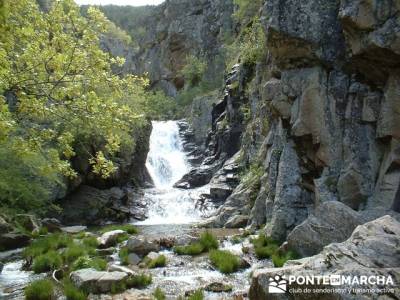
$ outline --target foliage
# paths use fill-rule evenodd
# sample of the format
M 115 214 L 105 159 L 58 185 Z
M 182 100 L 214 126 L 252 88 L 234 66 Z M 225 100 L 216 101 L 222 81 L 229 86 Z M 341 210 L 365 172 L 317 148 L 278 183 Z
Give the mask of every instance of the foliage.
M 198 57 L 193 55 L 190 55 L 186 57 L 186 64 L 181 71 L 181 73 L 185 79 L 185 81 L 189 83 L 189 86 L 195 86 L 199 84 L 202 79 L 205 72 L 207 68 L 207 63 L 202 59 Z
M 63 283 L 63 288 L 64 294 L 67 300 L 86 300 L 87 298 L 87 296 L 85 292 L 77 288 L 72 284 L 70 280 L 64 280 Z
M 199 242 L 196 242 L 189 245 L 183 246 L 178 246 L 174 247 L 174 252 L 178 254 L 179 255 L 196 255 L 200 254 L 204 252 L 207 252 L 213 249 L 218 249 L 219 244 L 217 239 L 211 232 L 207 231 L 206 231 L 201 234 Z
M 260 234 L 257 238 L 250 241 L 253 243 L 257 257 L 260 259 L 271 258 L 273 262 L 275 267 L 279 267 L 283 266 L 286 261 L 293 259 L 298 258 L 298 254 L 294 251 L 290 249 L 286 251 L 280 250 L 277 242 L 270 238 L 262 234 Z
M 141 274 L 137 275 L 135 275 L 128 277 L 128 279 L 126 281 L 126 286 L 129 288 L 144 288 L 152 283 L 152 279 L 151 275 Z
M 238 6 L 234 14 L 234 17 L 237 21 L 241 22 L 245 22 L 255 16 L 261 7 L 263 3 L 263 0 L 234 0 L 234 4 Z
M 53 299 L 54 293 L 54 287 L 53 282 L 47 279 L 42 280 L 34 281 L 25 288 L 25 298 L 28 300 L 49 300 Z
M 23 0 L 19 1 L 3 0 L 4 7 L 1 11 L 3 19 L 0 30 L 0 206 L 13 207 L 17 210 L 33 210 L 46 209 L 56 190 L 61 187 L 66 178 L 76 178 L 77 172 L 71 165 L 71 161 L 75 156 L 87 160 L 93 173 L 104 178 L 110 177 L 118 168 L 118 156 L 122 150 L 134 153 L 135 141 L 132 137 L 134 132 L 139 132 L 146 123 L 146 113 L 159 113 L 160 107 L 154 112 L 147 106 L 158 102 L 147 90 L 149 82 L 147 79 L 130 75 L 123 77 L 113 74 L 113 66 L 123 66 L 125 59 L 112 57 L 100 49 L 100 36 L 110 30 L 116 30 L 99 10 L 92 8 L 88 8 L 86 18 L 81 16 L 79 8 L 72 0 L 53 1 L 51 6 L 47 12 L 41 11 L 35 0 Z
M 118 294 L 124 292 L 127 288 L 125 282 L 114 282 L 113 284 L 112 282 L 111 289 L 111 294 Z
M 240 264 L 240 260 L 238 256 L 235 255 L 228 251 L 222 250 L 213 250 L 209 253 L 209 257 L 212 264 L 221 272 L 227 274 L 235 272 L 239 269 Z
M 196 291 L 186 299 L 191 300 L 202 300 L 204 299 L 204 295 L 203 290 L 196 290 Z
M 205 252 L 213 249 L 218 249 L 219 244 L 217 238 L 211 232 L 206 230 L 206 231 L 201 234 L 199 242 L 203 247 Z
M 167 260 L 165 256 L 163 255 L 159 255 L 156 259 L 148 260 L 146 264 L 148 268 L 154 268 L 165 267 L 167 262 Z
M 166 298 L 165 294 L 160 287 L 158 287 L 154 290 L 153 295 L 154 296 L 156 300 L 165 300 Z
M 179 255 L 190 255 L 195 256 L 193 255 L 198 255 L 204 252 L 204 248 L 202 244 L 198 243 L 192 243 L 192 244 L 184 246 L 175 246 L 174 248 L 174 252 Z
M 61 267 L 62 263 L 62 259 L 59 253 L 55 251 L 50 251 L 45 254 L 40 255 L 38 256 L 33 260 L 32 269 L 35 273 L 42 273 L 50 271 L 55 270 Z
M 101 258 L 91 258 L 87 256 L 79 256 L 74 262 L 72 266 L 72 270 L 77 270 L 87 268 L 93 268 L 99 271 L 105 271 L 107 267 L 107 261 Z
M 129 251 L 127 247 L 121 247 L 121 249 L 119 251 L 119 257 L 122 265 L 128 265 L 129 263 L 128 259 L 129 253 Z
M 33 241 L 24 251 L 24 258 L 33 258 L 40 255 L 44 254 L 50 251 L 58 250 L 66 247 L 72 243 L 72 239 L 69 235 L 60 233 L 54 233 L 56 234 L 51 234 L 47 236 L 39 238 Z
M 138 229 L 133 225 L 129 224 L 124 224 L 126 225 L 109 225 L 104 227 L 99 230 L 99 233 L 104 233 L 116 230 L 122 230 L 130 234 L 136 234 L 138 233 Z
M 96 237 L 92 236 L 88 236 L 90 237 L 86 237 L 82 239 L 82 243 L 87 247 L 93 248 L 97 248 L 99 244 L 99 243 Z

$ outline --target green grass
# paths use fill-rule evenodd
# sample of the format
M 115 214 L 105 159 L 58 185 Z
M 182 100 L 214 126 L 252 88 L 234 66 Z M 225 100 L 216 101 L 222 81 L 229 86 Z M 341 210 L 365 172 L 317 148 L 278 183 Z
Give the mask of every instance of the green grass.
M 136 234 L 138 233 L 138 229 L 134 226 L 130 224 L 127 224 L 123 225 L 110 225 L 106 226 L 99 230 L 100 233 L 105 233 L 111 231 L 118 230 L 122 230 L 128 233 L 129 234 Z
M 119 251 L 119 257 L 122 265 L 128 265 L 129 263 L 128 259 L 129 253 L 129 251 L 127 247 L 122 247 Z
M 87 298 L 87 294 L 83 291 L 77 288 L 68 280 L 64 280 L 63 283 L 63 290 L 67 300 L 86 300 Z
M 119 235 L 117 238 L 117 243 L 121 243 L 129 239 L 129 234 L 127 233 L 126 233 Z
M 124 292 L 127 288 L 125 282 L 120 282 L 116 283 L 113 283 L 111 286 L 111 294 L 118 294 Z
M 191 295 L 186 299 L 188 300 L 203 300 L 204 298 L 204 294 L 203 290 L 198 290 L 196 291 Z
M 275 267 L 282 267 L 286 261 L 298 258 L 298 256 L 296 252 L 292 250 L 289 250 L 285 252 L 280 251 L 279 248 L 278 243 L 272 239 L 263 235 L 259 235 L 257 239 L 252 240 L 255 250 L 255 252 L 258 258 L 261 259 L 271 258 L 273 263 Z
M 156 258 L 157 259 L 149 260 L 146 264 L 148 268 L 154 268 L 165 267 L 167 262 L 167 258 L 163 255 L 161 255 Z
M 252 240 L 251 242 L 253 243 L 255 250 L 255 252 L 258 258 L 261 259 L 271 258 L 273 254 L 275 254 L 279 248 L 278 243 L 269 237 L 267 237 L 264 235 L 260 234 L 257 238 Z
M 218 249 L 219 245 L 217 238 L 210 232 L 209 231 L 205 231 L 205 232 L 201 234 L 199 243 L 204 247 L 204 251 L 208 252 L 209 251 L 213 249 Z
M 99 243 L 96 237 L 91 236 L 89 237 L 85 237 L 82 239 L 82 243 L 87 247 L 96 248 L 98 247 Z
M 174 247 L 174 252 L 179 255 L 192 255 L 192 256 L 201 254 L 202 252 L 203 254 L 204 249 L 203 245 L 202 245 L 199 243 L 195 243 L 185 246 L 178 246 Z
M 218 249 L 219 244 L 217 238 L 211 233 L 209 231 L 205 231 L 205 232 L 201 234 L 199 242 L 197 242 L 184 246 L 178 246 L 174 247 L 174 252 L 178 254 L 179 255 L 198 255 L 202 253 L 207 252 L 213 249 Z
M 213 250 L 209 253 L 209 257 L 212 264 L 214 266 L 221 272 L 225 274 L 227 274 L 235 272 L 238 270 L 240 265 L 240 261 L 239 257 L 226 250 Z
M 37 274 L 52 271 L 57 269 L 61 267 L 62 265 L 62 258 L 58 252 L 54 251 L 49 251 L 48 253 L 40 255 L 34 258 L 32 266 L 32 270 Z
M 272 255 L 272 260 L 275 267 L 282 267 L 288 260 L 292 260 L 297 258 L 299 257 L 295 251 L 290 250 L 285 253 L 281 253 L 277 252 L 276 254 Z
M 126 281 L 126 286 L 129 288 L 144 288 L 151 284 L 152 282 L 152 277 L 151 275 L 142 274 L 138 275 L 130 276 Z
M 44 280 L 40 280 L 33 282 L 25 288 L 25 296 L 26 300 L 49 300 L 53 299 L 54 295 L 54 286 L 52 282 L 52 281 L 46 279 Z
M 86 255 L 86 249 L 80 245 L 72 244 L 64 250 L 63 255 L 63 257 L 66 263 L 71 263 L 78 259 L 78 258 Z
M 37 256 L 41 255 L 53 250 L 58 250 L 64 248 L 73 243 L 72 238 L 66 234 L 57 233 L 53 234 L 43 237 L 39 238 L 33 241 L 31 245 L 24 250 L 24 258 L 33 258 Z
M 165 293 L 161 290 L 162 289 L 158 287 L 154 290 L 153 295 L 156 300 L 165 300 L 166 298 Z
M 81 256 L 75 260 L 71 267 L 72 270 L 76 270 L 88 268 L 93 268 L 99 271 L 105 271 L 107 267 L 107 261 L 101 258 L 96 257 L 92 258 L 91 258 L 87 256 Z

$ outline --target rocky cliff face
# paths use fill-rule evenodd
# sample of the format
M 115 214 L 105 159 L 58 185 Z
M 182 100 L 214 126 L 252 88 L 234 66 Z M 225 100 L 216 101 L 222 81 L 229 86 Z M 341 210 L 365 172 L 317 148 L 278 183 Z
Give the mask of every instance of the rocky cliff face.
M 126 60 L 125 69 L 132 73 L 141 74 L 148 73 L 153 88 L 160 88 L 170 96 L 176 96 L 178 90 L 182 89 L 185 83 L 180 71 L 185 66 L 187 56 L 191 54 L 200 57 L 204 57 L 208 63 L 208 68 L 205 75 L 205 80 L 212 81 L 225 69 L 224 60 L 220 57 L 224 39 L 233 32 L 232 14 L 233 10 L 233 4 L 231 0 L 197 0 L 193 1 L 183 0 L 169 0 L 156 7 L 149 7 L 146 12 L 146 17 L 141 18 L 137 25 L 133 19 L 132 22 L 136 27 L 135 34 L 136 42 L 139 47 L 132 53 L 123 47 L 110 41 L 104 40 L 104 46 L 112 52 L 119 52 Z M 113 20 L 106 7 L 102 10 Z M 141 29 L 143 33 L 138 33 Z
M 250 173 L 259 184 L 242 182 L 225 201 L 208 225 L 231 226 L 233 220 L 249 220 L 248 225 L 259 226 L 266 223 L 265 233 L 282 242 L 290 235 L 291 240 L 300 239 L 302 234 L 312 236 L 311 246 L 298 246 L 299 251 L 309 255 L 321 250 L 324 245 L 345 240 L 352 230 L 331 238 L 313 227 L 326 211 L 320 208 L 328 202 L 341 202 L 342 208 L 334 207 L 335 217 L 330 219 L 332 228 L 346 226 L 342 223 L 351 222 L 351 227 L 389 212 L 395 215 L 399 212 L 400 166 L 399 162 L 400 144 L 400 35 L 400 6 L 398 1 L 328 1 L 268 0 L 264 5 L 261 15 L 266 37 L 265 59 L 254 66 L 236 65 L 227 78 L 224 97 L 212 108 L 212 129 L 207 138 L 207 156 L 202 167 L 183 180 L 188 182 L 203 179 L 200 183 L 209 182 L 215 171 L 203 171 L 218 169 L 237 152 L 236 161 L 259 171 Z M 307 233 L 294 229 L 301 224 Z

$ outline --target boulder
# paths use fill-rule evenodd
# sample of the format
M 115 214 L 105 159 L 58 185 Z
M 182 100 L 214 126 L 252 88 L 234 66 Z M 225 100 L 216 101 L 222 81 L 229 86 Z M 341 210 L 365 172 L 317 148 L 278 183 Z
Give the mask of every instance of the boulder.
M 141 262 L 141 258 L 136 254 L 134 253 L 130 253 L 128 256 L 128 261 L 129 265 L 137 265 Z
M 108 248 L 116 245 L 118 241 L 118 238 L 123 235 L 127 233 L 126 232 L 122 230 L 113 230 L 115 231 L 110 231 L 103 234 L 98 239 L 99 244 L 99 248 Z
M 124 266 L 112 264 L 110 265 L 109 265 L 107 269 L 109 273 L 110 272 L 123 272 L 129 275 L 136 275 L 138 274 L 131 269 Z
M 317 299 L 335 300 L 342 299 L 380 299 L 378 292 L 366 292 L 365 290 L 382 288 L 382 285 L 371 282 L 350 285 L 346 283 L 339 286 L 330 283 L 317 285 L 308 284 L 299 286 L 295 284 L 287 286 L 287 291 L 298 287 L 311 289 L 318 288 L 338 288 L 343 289 L 360 288 L 364 290 L 355 295 L 347 292 L 343 294 L 336 293 L 304 294 L 300 293 L 272 294 L 268 292 L 268 280 L 277 276 L 310 276 L 314 275 L 325 276 L 340 275 L 353 277 L 368 276 L 383 276 L 392 278 L 395 285 L 384 285 L 384 287 L 393 289 L 392 295 L 399 295 L 399 290 L 397 284 L 400 279 L 400 252 L 398 251 L 400 243 L 400 223 L 390 216 L 384 216 L 380 218 L 357 227 L 349 239 L 341 243 L 334 243 L 326 246 L 320 254 L 299 260 L 287 262 L 282 268 L 270 268 L 257 270 L 253 273 L 251 286 L 249 294 L 250 299 Z
M 228 292 L 232 291 L 233 288 L 232 285 L 226 283 L 220 282 L 214 282 L 207 284 L 204 288 L 205 292 L 206 291 L 217 293 Z
M 3 250 L 10 250 L 19 248 L 27 246 L 31 240 L 29 236 L 25 234 L 11 232 L 13 233 L 8 233 L 0 235 L 0 249 Z
M 310 256 L 318 253 L 328 244 L 336 242 L 342 242 L 348 238 L 349 238 L 355 228 L 359 225 L 363 223 L 363 219 L 360 214 L 344 204 L 337 201 L 330 201 L 320 204 L 316 210 L 304 222 L 299 225 L 288 235 L 287 240 L 290 248 L 294 249 L 299 254 L 303 256 Z
M 70 278 L 73 284 L 78 288 L 83 289 L 91 293 L 98 294 L 111 292 L 113 286 L 118 284 L 122 284 L 127 279 L 128 275 L 127 273 L 118 271 L 108 272 L 100 271 L 91 268 L 87 269 L 83 269 L 75 271 L 70 274 Z
M 247 215 L 234 215 L 225 223 L 224 227 L 229 228 L 241 228 L 246 227 L 247 224 L 249 220 L 249 216 Z
M 152 251 L 157 252 L 160 250 L 160 245 L 156 242 L 158 241 L 151 241 L 146 238 L 147 237 L 141 236 L 135 236 L 128 239 L 127 246 L 128 250 L 142 256 L 145 256 Z
M 61 231 L 62 224 L 61 223 L 58 219 L 54 218 L 44 218 L 46 219 L 42 219 L 41 222 L 43 227 L 47 228 L 48 231 L 51 232 Z
M 66 233 L 73 234 L 79 233 L 84 231 L 87 230 L 87 226 L 69 226 L 67 227 L 63 227 L 59 228 L 62 229 L 60 230 Z

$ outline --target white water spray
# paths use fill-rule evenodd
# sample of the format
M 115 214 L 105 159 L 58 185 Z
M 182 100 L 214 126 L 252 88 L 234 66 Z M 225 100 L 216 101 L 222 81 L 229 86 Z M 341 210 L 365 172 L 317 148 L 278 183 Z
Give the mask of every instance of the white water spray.
M 149 203 L 149 217 L 144 221 L 136 223 L 142 225 L 177 224 L 188 224 L 200 220 L 201 214 L 195 207 L 195 200 L 201 193 L 205 192 L 205 188 L 190 190 L 184 190 L 173 188 L 173 185 L 185 174 L 189 171 L 190 167 L 183 151 L 182 142 L 179 135 L 179 128 L 177 122 L 173 121 L 167 121 L 163 122 L 152 122 L 153 128 L 150 138 L 150 149 L 147 160 L 146 165 L 155 184 L 155 188 L 146 190 L 145 195 Z

